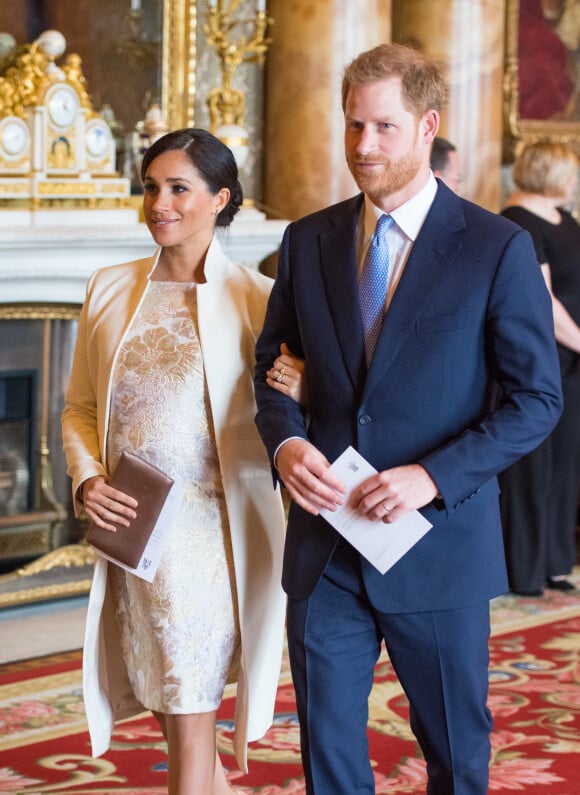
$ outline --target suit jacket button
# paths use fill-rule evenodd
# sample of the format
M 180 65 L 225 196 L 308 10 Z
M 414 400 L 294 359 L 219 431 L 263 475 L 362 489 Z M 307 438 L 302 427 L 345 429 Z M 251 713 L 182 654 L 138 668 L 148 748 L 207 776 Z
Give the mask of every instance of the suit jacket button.
M 360 416 L 359 420 L 359 424 L 364 425 L 370 422 L 371 422 L 371 417 L 368 415 L 364 414 Z

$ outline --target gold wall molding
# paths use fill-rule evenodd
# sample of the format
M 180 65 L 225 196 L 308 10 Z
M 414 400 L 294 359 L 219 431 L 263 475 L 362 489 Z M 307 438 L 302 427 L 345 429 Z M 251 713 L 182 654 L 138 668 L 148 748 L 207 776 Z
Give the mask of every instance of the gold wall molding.
M 162 89 L 162 107 L 170 130 L 194 126 L 194 111 L 196 92 L 195 76 L 197 61 L 196 29 L 197 25 L 197 12 L 195 0 L 164 0 L 163 11 L 163 26 L 162 71 L 161 79 Z
M 77 320 L 79 316 L 81 307 L 76 304 L 22 304 L 15 303 L 11 304 L 0 305 L 0 320 Z

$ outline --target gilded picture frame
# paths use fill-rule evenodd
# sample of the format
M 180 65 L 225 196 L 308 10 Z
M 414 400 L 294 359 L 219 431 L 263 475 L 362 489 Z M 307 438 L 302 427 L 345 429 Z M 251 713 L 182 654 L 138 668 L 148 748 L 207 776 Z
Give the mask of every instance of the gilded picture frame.
M 580 145 L 580 49 L 572 49 L 573 36 L 563 34 L 562 15 L 570 13 L 570 4 L 565 4 L 565 0 L 506 0 L 506 37 L 504 83 L 504 126 L 505 130 L 504 159 L 509 162 L 523 144 L 540 140 L 548 140 L 566 143 L 578 149 Z M 580 25 L 580 1 L 575 10 Z M 580 45 L 580 26 L 577 40 Z

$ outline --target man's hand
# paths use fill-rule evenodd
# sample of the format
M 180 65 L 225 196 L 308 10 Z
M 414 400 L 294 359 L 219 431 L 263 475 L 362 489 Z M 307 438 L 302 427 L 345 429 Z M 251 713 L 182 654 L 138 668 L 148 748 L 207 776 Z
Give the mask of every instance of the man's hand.
M 290 439 L 282 445 L 277 454 L 275 464 L 283 482 L 293 500 L 306 511 L 317 516 L 322 508 L 334 510 L 345 501 L 342 496 L 346 490 L 344 485 L 330 470 L 330 464 L 323 454 L 312 444 L 302 439 Z
M 115 533 L 116 527 L 111 522 L 126 527 L 130 526 L 130 522 L 136 518 L 135 509 L 138 503 L 135 499 L 108 485 L 103 476 L 95 476 L 84 481 L 81 489 L 84 508 L 87 515 L 97 526 Z
M 351 496 L 351 507 L 362 515 L 373 521 L 381 520 L 386 523 L 394 522 L 405 514 L 428 504 L 437 496 L 438 488 L 422 465 L 413 464 L 381 471 L 366 480 L 355 489 Z

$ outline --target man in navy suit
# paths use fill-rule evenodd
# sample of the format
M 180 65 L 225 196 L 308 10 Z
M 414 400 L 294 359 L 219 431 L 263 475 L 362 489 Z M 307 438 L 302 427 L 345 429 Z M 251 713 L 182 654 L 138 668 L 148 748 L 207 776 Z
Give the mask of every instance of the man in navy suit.
M 418 52 L 398 45 L 382 45 L 358 56 L 346 69 L 343 81 L 346 159 L 362 194 L 288 225 L 281 248 L 277 276 L 256 353 L 257 424 L 279 477 L 292 495 L 282 581 L 288 596 L 288 638 L 300 723 L 307 794 L 350 795 L 375 792 L 366 734 L 369 694 L 382 639 L 410 704 L 410 722 L 427 762 L 428 795 L 484 795 L 487 791 L 492 719 L 486 705 L 488 678 L 489 599 L 507 590 L 496 474 L 540 443 L 555 425 L 561 410 L 561 390 L 550 303 L 529 236 L 517 226 L 458 197 L 432 175 L 428 159 L 448 90 L 438 70 Z M 318 515 L 321 508 L 334 509 L 344 501 L 344 487 L 328 467 L 350 444 L 379 471 L 354 490 L 349 501 L 366 518 L 383 521 L 386 535 L 396 519 L 418 508 L 434 527 L 383 576 Z M 366 353 L 359 288 L 378 217 L 388 213 L 388 280 L 380 317 L 381 327 L 372 358 Z M 308 415 L 286 395 L 269 387 L 267 374 L 283 342 L 305 361 L 309 390 Z

